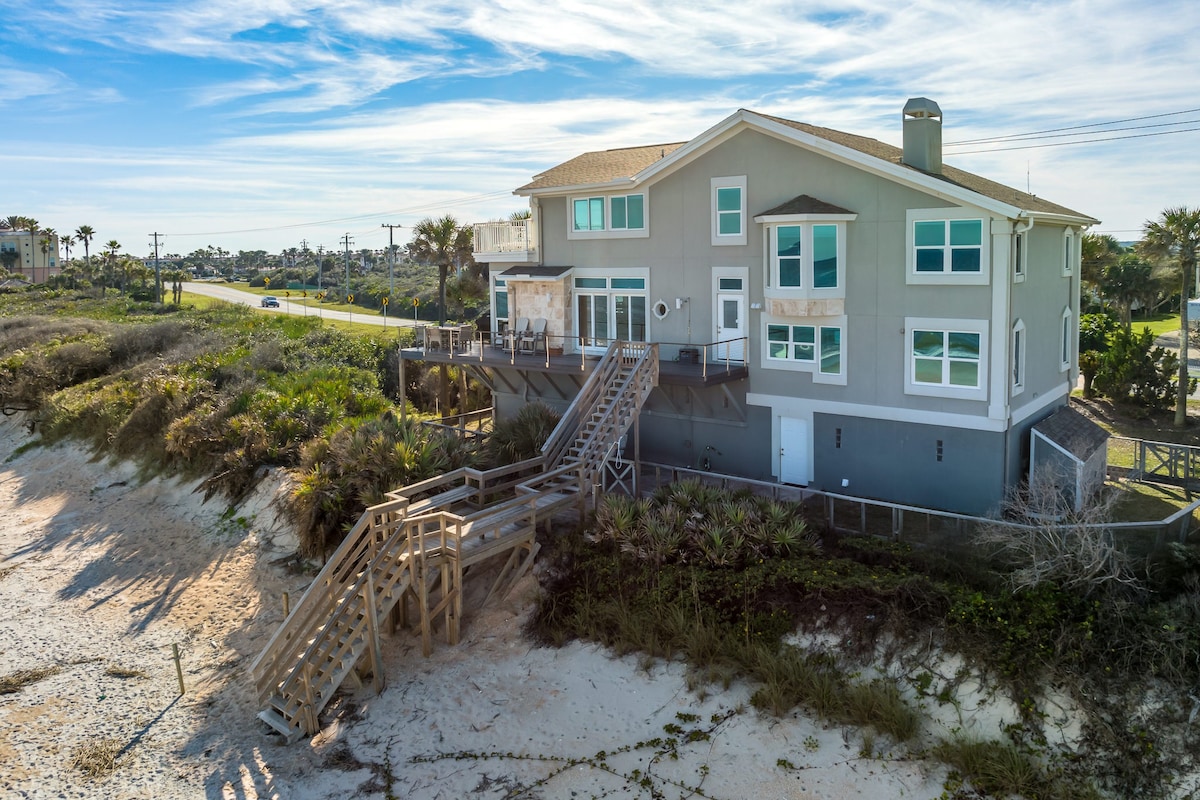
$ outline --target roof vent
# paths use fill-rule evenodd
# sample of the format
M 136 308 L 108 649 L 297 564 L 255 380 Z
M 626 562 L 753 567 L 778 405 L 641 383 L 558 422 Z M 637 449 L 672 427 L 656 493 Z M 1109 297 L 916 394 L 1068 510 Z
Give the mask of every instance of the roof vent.
M 937 103 L 925 97 L 908 99 L 903 110 L 903 163 L 926 172 L 941 174 L 942 169 L 942 112 Z

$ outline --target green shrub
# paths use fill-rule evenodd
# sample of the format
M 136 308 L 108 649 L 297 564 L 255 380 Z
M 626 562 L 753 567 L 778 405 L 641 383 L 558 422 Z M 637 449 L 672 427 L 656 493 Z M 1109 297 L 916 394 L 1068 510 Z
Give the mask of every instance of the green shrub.
M 497 465 L 510 464 L 539 456 L 541 448 L 560 420 L 559 414 L 540 402 L 527 403 L 512 419 L 498 422 L 488 442 L 487 453 L 490 462 Z

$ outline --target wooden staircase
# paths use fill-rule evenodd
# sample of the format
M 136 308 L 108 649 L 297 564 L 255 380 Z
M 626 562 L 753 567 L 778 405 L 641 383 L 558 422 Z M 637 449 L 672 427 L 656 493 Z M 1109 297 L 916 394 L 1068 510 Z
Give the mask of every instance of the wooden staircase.
M 410 603 L 417 608 L 424 655 L 431 654 L 433 625 L 440 620 L 449 644 L 458 643 L 465 574 L 472 566 L 496 557 L 507 556 L 483 603 L 505 595 L 530 568 L 538 550 L 536 526 L 564 508 L 577 504 L 582 521 L 587 497 L 618 442 L 632 424 L 658 378 L 658 348 L 653 344 L 614 342 L 543 447 L 541 457 L 492 470 L 462 469 L 388 493 L 388 501 L 368 507 L 251 666 L 260 705 L 259 717 L 291 741 L 319 732 L 318 715 L 346 680 L 358 681 L 360 669 L 368 668 L 376 691 L 382 691 L 381 623 L 407 623 Z
M 377 692 L 384 688 L 380 640 L 382 623 L 407 622 L 409 603 L 417 607 L 424 654 L 431 653 L 433 623 L 441 621 L 449 644 L 457 643 L 462 612 L 464 574 L 472 566 L 497 556 L 507 556 L 484 601 L 504 596 L 530 568 L 538 548 L 535 538 L 537 524 L 563 508 L 584 502 L 577 463 L 545 473 L 539 458 L 491 471 L 462 469 L 389 493 L 390 500 L 367 509 L 251 666 L 260 705 L 259 717 L 291 741 L 319 730 L 318 714 L 347 679 L 357 683 L 360 668 L 369 668 Z
M 620 440 L 634 423 L 649 394 L 658 383 L 659 355 L 657 344 L 637 342 L 613 342 L 542 448 L 546 469 L 553 469 L 565 463 L 579 462 L 585 488 L 597 483 L 604 464 L 614 453 Z

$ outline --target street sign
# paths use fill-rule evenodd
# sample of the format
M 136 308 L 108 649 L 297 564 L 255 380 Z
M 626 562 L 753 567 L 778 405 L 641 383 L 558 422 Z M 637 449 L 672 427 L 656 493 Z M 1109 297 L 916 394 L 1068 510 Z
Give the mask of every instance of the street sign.
M 354 296 L 353 294 L 349 294 L 348 296 L 347 294 L 347 303 L 352 304 L 353 304 L 354 300 Z
M 382 300 L 382 305 L 386 307 L 389 303 L 389 298 L 385 296 Z

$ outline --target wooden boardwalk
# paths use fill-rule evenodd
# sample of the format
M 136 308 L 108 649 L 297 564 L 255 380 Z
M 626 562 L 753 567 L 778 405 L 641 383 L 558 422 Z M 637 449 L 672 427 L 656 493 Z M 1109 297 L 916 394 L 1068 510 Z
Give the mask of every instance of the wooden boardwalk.
M 357 682 L 369 672 L 376 692 L 384 688 L 380 638 L 383 626 L 407 625 L 414 611 L 426 657 L 432 652 L 433 626 L 439 622 L 449 644 L 457 644 L 463 611 L 463 583 L 469 568 L 492 559 L 504 559 L 483 603 L 505 595 L 530 569 L 539 547 L 536 538 L 538 525 L 574 505 L 582 520 L 600 470 L 657 381 L 657 348 L 639 343 L 614 343 L 545 445 L 539 458 L 487 471 L 465 468 L 390 492 L 386 502 L 367 508 L 251 667 L 262 710 L 258 716 L 291 741 L 319 731 L 318 715 L 345 681 Z

